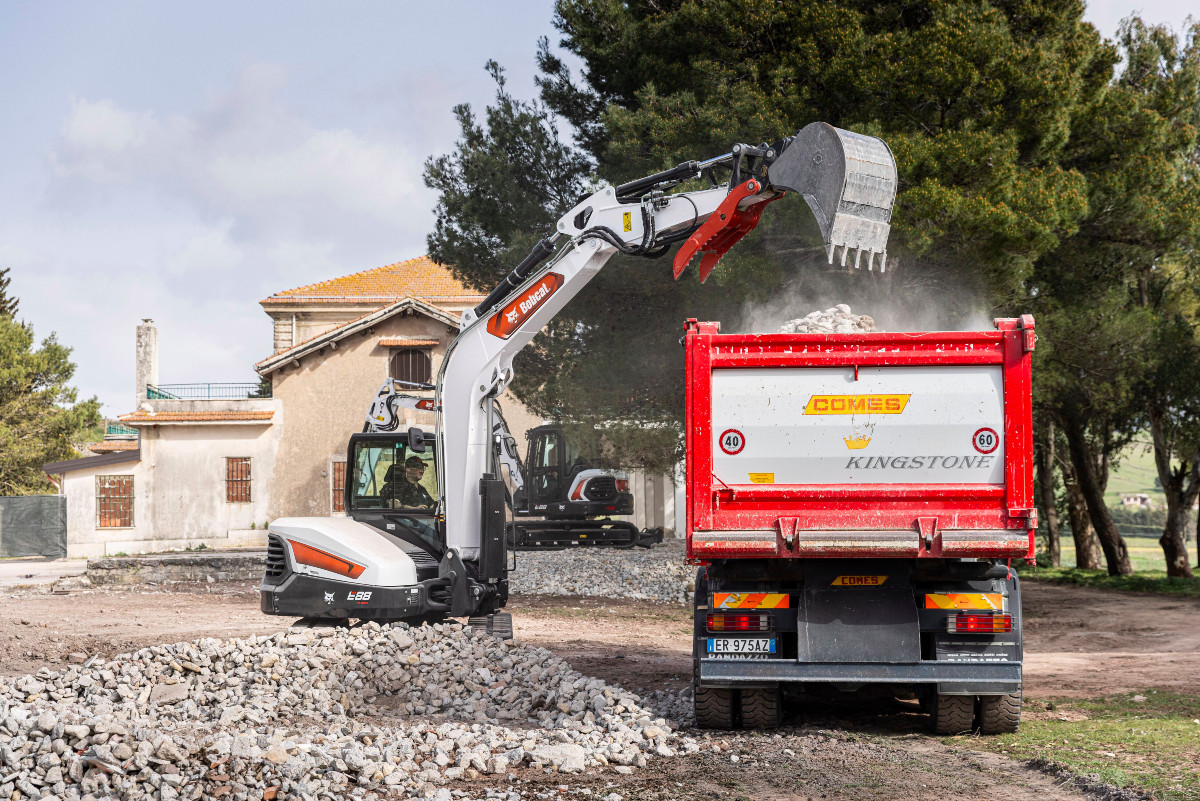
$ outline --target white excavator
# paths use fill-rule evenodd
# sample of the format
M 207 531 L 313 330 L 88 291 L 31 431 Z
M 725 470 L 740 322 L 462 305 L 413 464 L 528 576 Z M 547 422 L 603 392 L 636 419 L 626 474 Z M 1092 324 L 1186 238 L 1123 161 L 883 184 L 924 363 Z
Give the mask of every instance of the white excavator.
M 507 601 L 509 564 L 502 466 L 506 445 L 494 399 L 513 381 L 513 357 L 618 253 L 654 259 L 682 241 L 673 265 L 677 280 L 696 255 L 702 255 L 697 272 L 703 282 L 729 248 L 754 228 L 766 206 L 791 191 L 802 195 L 815 215 L 831 264 L 840 248 L 840 264 L 883 270 L 898 175 L 894 159 L 884 141 L 814 122 L 793 135 L 772 144 L 736 145 L 727 153 L 594 192 L 561 217 L 556 228 L 474 309 L 463 313 L 460 332 L 448 349 L 426 405 L 436 418 L 433 433 L 410 427 L 404 436 L 373 440 L 370 432 L 354 435 L 360 446 L 347 470 L 348 494 L 355 507 L 378 510 L 373 518 L 282 518 L 270 523 L 267 567 L 261 587 L 261 611 L 316 621 L 366 620 L 389 621 L 468 616 L 494 633 L 511 632 L 511 621 L 501 610 Z M 708 188 L 672 192 L 693 179 L 708 180 Z

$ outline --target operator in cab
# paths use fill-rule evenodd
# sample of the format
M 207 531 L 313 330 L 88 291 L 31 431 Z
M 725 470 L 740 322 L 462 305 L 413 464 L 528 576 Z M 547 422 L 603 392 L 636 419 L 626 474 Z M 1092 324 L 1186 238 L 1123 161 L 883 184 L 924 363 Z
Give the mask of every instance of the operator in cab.
M 435 506 L 435 502 L 424 486 L 420 483 L 425 473 L 427 466 L 424 460 L 414 454 L 406 459 L 404 465 L 404 477 L 394 484 L 391 504 L 392 508 L 431 508 Z

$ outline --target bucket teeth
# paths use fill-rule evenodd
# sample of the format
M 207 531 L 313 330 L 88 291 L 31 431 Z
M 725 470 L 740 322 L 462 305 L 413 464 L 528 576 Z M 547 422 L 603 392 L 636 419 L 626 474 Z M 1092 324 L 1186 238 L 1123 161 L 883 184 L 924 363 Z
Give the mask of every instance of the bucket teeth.
M 839 129 L 824 123 L 812 123 L 801 130 L 768 168 L 768 179 L 773 188 L 794 191 L 803 196 L 813 212 L 824 239 L 828 261 L 831 265 L 837 248 L 842 248 L 841 265 L 846 266 L 849 248 L 856 251 L 854 265 L 859 268 L 863 251 L 867 254 L 867 269 L 873 271 L 874 254 L 879 254 L 881 273 L 886 265 L 886 249 L 896 192 L 898 175 L 894 158 L 888 146 L 880 139 Z

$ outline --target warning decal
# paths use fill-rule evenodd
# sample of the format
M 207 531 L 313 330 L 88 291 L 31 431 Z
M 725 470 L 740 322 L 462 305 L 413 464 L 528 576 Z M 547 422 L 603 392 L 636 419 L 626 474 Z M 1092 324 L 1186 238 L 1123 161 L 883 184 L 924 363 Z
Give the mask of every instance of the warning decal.
M 774 473 L 748 473 L 749 480 L 755 484 L 774 484 Z
M 975 609 L 1003 611 L 1003 595 L 999 593 L 934 593 L 925 595 L 925 609 L 952 609 L 956 610 Z
M 713 593 L 713 607 L 717 609 L 737 609 L 788 608 L 788 595 L 784 593 Z

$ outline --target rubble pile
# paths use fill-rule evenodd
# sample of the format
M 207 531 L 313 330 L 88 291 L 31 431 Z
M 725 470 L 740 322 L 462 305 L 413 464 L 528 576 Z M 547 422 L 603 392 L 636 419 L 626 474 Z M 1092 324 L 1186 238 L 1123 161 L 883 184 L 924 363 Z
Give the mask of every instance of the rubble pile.
M 685 563 L 684 541 L 672 539 L 648 549 L 598 549 L 576 548 L 559 551 L 517 553 L 516 570 L 510 574 L 510 593 L 517 594 L 573 595 L 660 601 L 681 604 L 691 603 L 697 567 Z
M 827 333 L 848 334 L 877 331 L 873 317 L 866 315 L 854 315 L 849 305 L 839 304 L 823 311 L 815 311 L 802 318 L 793 319 L 783 323 L 779 329 L 778 333 Z
M 491 775 L 507 786 L 487 791 L 486 797 L 521 798 L 510 771 L 524 765 L 570 773 L 608 764 L 621 773 L 646 764 L 647 757 L 694 753 L 699 747 L 627 691 L 581 675 L 545 649 L 505 642 L 455 623 L 419 627 L 366 623 L 355 628 L 292 629 L 272 636 L 233 640 L 206 639 L 142 649 L 134 653 L 0 681 L 0 798 L 67 799 L 93 797 L 176 799 L 314 799 L 371 793 L 451 799 L 450 781 Z M 685 699 L 664 694 L 653 704 L 678 715 Z

